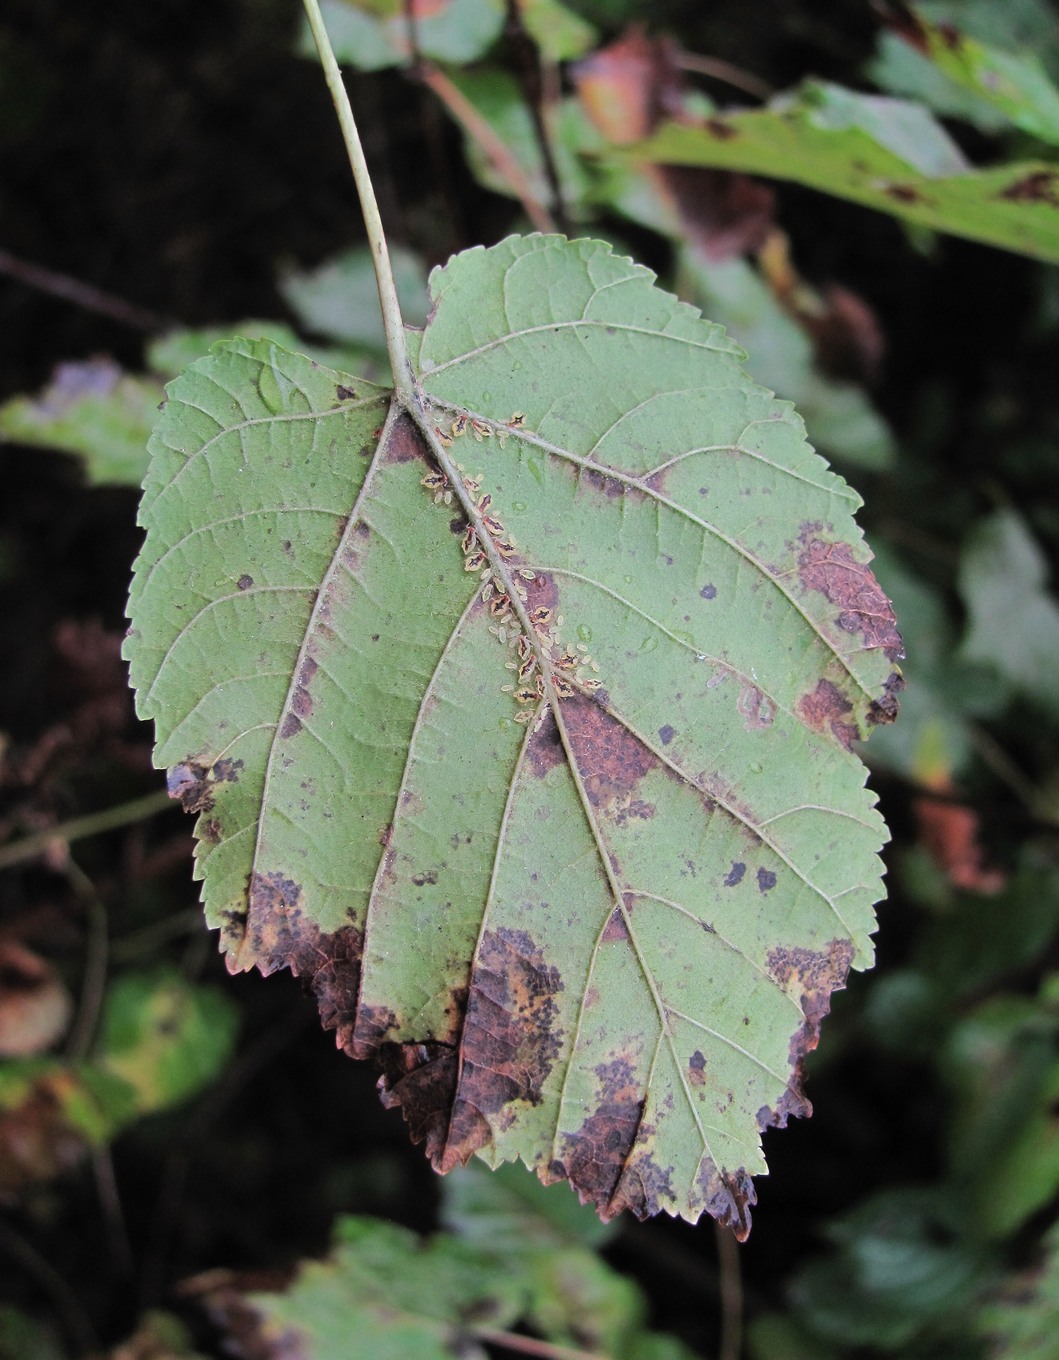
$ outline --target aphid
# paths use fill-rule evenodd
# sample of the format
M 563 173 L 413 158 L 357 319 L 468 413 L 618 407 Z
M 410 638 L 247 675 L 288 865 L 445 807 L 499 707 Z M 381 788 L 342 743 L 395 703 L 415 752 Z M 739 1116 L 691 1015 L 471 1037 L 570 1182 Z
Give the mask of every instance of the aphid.
M 464 570 L 468 572 L 477 571 L 486 561 L 485 555 L 478 551 L 469 553 L 465 559 Z
M 525 724 L 529 722 L 533 719 L 534 713 L 532 709 L 523 709 L 513 714 L 513 721 L 520 724 Z
M 587 678 L 580 681 L 583 688 L 591 691 L 595 691 L 600 689 L 603 683 L 597 679 L 591 678 Z
M 491 581 L 493 576 L 493 572 L 492 568 L 486 568 L 482 573 L 480 579 L 483 585 Z
M 586 654 L 588 653 L 588 648 L 586 644 L 582 643 L 576 644 L 577 651 Z
M 497 630 L 496 635 L 501 643 L 506 645 L 508 638 L 507 630 L 503 627 L 499 627 Z
M 453 494 L 451 490 L 447 490 L 443 492 L 442 498 L 445 505 L 451 505 L 453 500 Z
M 537 692 L 540 697 L 544 697 L 545 691 L 543 675 L 539 674 L 535 678 L 535 687 Z
M 515 686 L 512 684 L 506 684 L 501 686 L 501 692 L 510 693 L 514 692 Z
M 491 494 L 487 493 L 479 499 L 476 505 L 477 510 L 484 515 L 489 509 L 492 503 L 492 499 Z
M 509 597 L 505 594 L 499 594 L 495 599 L 490 601 L 489 606 L 489 611 L 492 616 L 497 617 L 507 614 L 510 606 L 510 602 Z
M 535 703 L 539 697 L 535 688 L 523 687 L 516 690 L 514 694 L 516 701 L 523 704 L 530 703 Z
M 443 433 L 438 426 L 434 426 L 434 432 L 441 444 L 446 447 L 450 447 L 452 443 L 452 439 Z
M 536 579 L 535 571 L 527 568 L 519 568 L 519 574 L 523 579 L 532 581 Z
M 461 541 L 461 548 L 464 553 L 469 553 L 476 547 L 477 541 L 477 536 L 473 526 L 469 526 L 466 530 Z
M 537 665 L 537 659 L 534 655 L 530 655 L 518 668 L 518 677 L 520 681 L 527 680 L 533 673 Z
M 462 415 L 453 421 L 450 428 L 453 438 L 458 438 L 464 434 L 467 426 L 467 417 Z
M 493 432 L 491 427 L 476 419 L 471 419 L 471 426 L 472 434 L 479 443 L 484 439 L 492 437 Z
M 526 417 L 524 413 L 516 411 L 506 423 L 510 428 L 515 429 L 521 428 L 524 424 Z
M 515 544 L 506 540 L 499 540 L 496 544 L 496 549 L 500 556 L 506 559 L 514 556 L 517 550 Z
M 494 537 L 498 537 L 504 534 L 505 530 L 503 524 L 496 518 L 490 515 L 484 515 L 482 521 L 484 526 Z
M 551 621 L 552 615 L 551 609 L 545 606 L 538 606 L 532 610 L 530 616 L 531 622 L 536 626 L 541 627 L 545 626 Z
M 517 643 L 517 651 L 520 659 L 524 661 L 533 655 L 532 648 L 528 638 L 524 634 L 520 634 Z
M 517 669 L 517 662 L 509 661 L 504 663 L 506 669 L 513 671 Z
M 487 603 L 494 593 L 494 587 L 491 582 L 487 582 L 481 591 L 481 600 Z
M 443 473 L 433 472 L 427 474 L 422 478 L 420 484 L 430 490 L 434 490 L 448 486 L 447 478 Z
M 560 677 L 556 676 L 553 681 L 554 688 L 557 695 L 561 698 L 566 698 L 573 697 L 574 691 L 568 682 Z

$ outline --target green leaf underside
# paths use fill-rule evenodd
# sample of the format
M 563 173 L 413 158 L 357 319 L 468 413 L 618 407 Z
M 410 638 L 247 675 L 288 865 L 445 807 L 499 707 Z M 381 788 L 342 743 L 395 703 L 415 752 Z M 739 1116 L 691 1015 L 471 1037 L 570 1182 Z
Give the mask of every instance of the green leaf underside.
M 700 125 L 670 123 L 624 154 L 658 163 L 724 168 L 793 181 L 900 217 L 925 227 L 1027 254 L 1048 261 L 1059 261 L 1059 167 L 1046 162 L 1022 162 L 979 170 L 961 169 L 958 151 L 946 156 L 942 130 L 923 109 L 903 101 L 858 94 L 814 82 L 769 108 L 720 116 Z
M 141 714 L 157 722 L 156 760 L 197 822 L 206 911 L 235 969 L 288 967 L 312 980 L 324 1021 L 351 1055 L 378 1058 L 385 1103 L 399 1105 L 439 1171 L 479 1154 L 491 1164 L 521 1158 L 547 1181 L 564 1177 L 607 1218 L 623 1208 L 696 1218 L 704 1209 L 746 1234 L 753 1175 L 764 1171 L 758 1130 L 809 1109 L 799 1087 L 800 1062 L 849 966 L 869 966 L 884 828 L 850 742 L 896 711 L 898 635 L 852 516 L 859 499 L 809 448 L 793 410 L 747 380 L 724 332 L 652 285 L 654 276 L 598 243 L 532 235 L 462 254 L 431 276 L 433 311 L 417 351 L 422 395 L 443 434 L 471 417 L 446 451 L 469 476 L 496 575 L 484 586 L 464 539 L 468 521 L 420 435 L 385 392 L 262 342 L 221 345 L 175 382 L 155 437 L 141 513 L 147 535 L 132 589 L 128 651 Z M 545 698 L 511 693 L 527 660 L 546 679 Z

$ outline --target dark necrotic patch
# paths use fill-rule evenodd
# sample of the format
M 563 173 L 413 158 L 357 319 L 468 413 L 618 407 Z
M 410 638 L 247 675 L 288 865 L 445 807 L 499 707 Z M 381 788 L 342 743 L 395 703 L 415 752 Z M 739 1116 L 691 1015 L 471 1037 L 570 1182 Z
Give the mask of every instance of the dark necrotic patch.
M 200 758 L 190 758 L 171 767 L 167 773 L 167 791 L 170 798 L 179 800 L 185 812 L 195 813 L 213 810 L 214 803 L 208 765 Z
M 734 861 L 729 871 L 724 880 L 724 885 L 728 887 L 733 887 L 738 885 L 744 878 L 746 871 L 746 865 L 742 862 Z
M 584 1121 L 577 1133 L 565 1136 L 561 1157 L 552 1162 L 549 1168 L 549 1180 L 568 1179 L 583 1203 L 591 1202 L 606 1222 L 619 1210 L 611 1208 L 617 1187 L 636 1139 L 643 1113 L 643 1104 L 634 1066 L 626 1057 L 619 1056 L 595 1069 L 598 1082 L 594 1111 Z
M 526 761 L 530 770 L 538 777 L 543 777 L 552 769 L 565 761 L 565 753 L 559 731 L 553 715 L 549 711 L 540 726 L 532 733 L 526 748 Z
M 254 585 L 254 578 L 248 574 L 244 574 L 237 580 L 237 588 L 241 591 L 246 591 Z
M 352 387 L 339 384 L 336 388 L 336 397 L 339 402 L 356 399 L 356 391 Z
M 704 1085 L 706 1079 L 705 1075 L 706 1061 L 701 1051 L 695 1051 L 691 1056 L 688 1063 L 688 1080 L 692 1086 L 700 1087 Z
M 1059 206 L 1059 196 L 1055 190 L 1059 181 L 1059 172 L 1052 170 L 1041 170 L 1024 176 L 1010 185 L 999 194 L 1000 198 L 1013 202 L 1047 203 L 1053 206 Z
M 429 456 L 427 448 L 412 421 L 407 415 L 402 413 L 391 426 L 385 451 L 385 461 L 391 463 L 404 463 L 418 460 L 429 464 Z
M 592 701 L 576 695 L 563 703 L 563 718 L 572 750 L 588 797 L 596 809 L 628 808 L 639 781 L 659 762 L 649 749 L 620 723 Z
M 701 598 L 708 601 L 715 599 L 717 594 L 716 587 L 711 583 L 706 583 L 699 592 Z
M 709 1158 L 704 1158 L 698 1173 L 696 1187 L 703 1208 L 722 1226 L 731 1228 L 738 1241 L 743 1242 L 749 1235 L 751 1224 L 750 1208 L 756 1203 L 756 1195 L 751 1178 L 743 1167 L 732 1172 L 720 1170 Z
M 659 729 L 658 735 L 660 740 L 663 745 L 669 745 L 676 734 L 676 730 L 668 724 Z
M 760 1129 L 773 1126 L 784 1127 L 789 1116 L 809 1116 L 812 1108 L 802 1089 L 805 1056 L 818 1045 L 821 1022 L 829 1011 L 831 992 L 844 988 L 855 952 L 852 940 L 834 938 L 824 950 L 818 951 L 797 947 L 776 947 L 767 957 L 767 971 L 782 989 L 798 1003 L 804 1016 L 803 1024 L 793 1034 L 789 1048 L 789 1057 L 792 1073 L 785 1090 L 775 1108 L 764 1107 L 758 1112 L 757 1121 Z
M 777 878 L 776 873 L 763 867 L 759 867 L 756 874 L 759 892 L 763 894 L 768 892 L 776 886 Z
M 824 594 L 828 601 L 839 609 L 838 626 L 848 633 L 860 635 L 867 649 L 882 649 L 889 659 L 895 661 L 903 656 L 902 642 L 891 605 L 869 568 L 855 559 L 850 545 L 842 542 L 829 542 L 814 533 L 818 526 L 804 525 L 800 541 L 804 546 L 798 560 L 799 579 L 805 589 Z
M 853 705 L 830 681 L 821 678 L 811 693 L 802 696 L 797 703 L 795 713 L 805 725 L 818 732 L 829 733 L 847 750 L 851 749 L 852 743 L 859 735 L 855 722 L 849 719 Z M 896 699 L 893 707 L 896 714 Z
M 561 1050 L 564 1036 L 558 1025 L 559 1009 L 555 998 L 564 988 L 558 969 L 547 962 L 528 932 L 502 928 L 484 933 L 472 971 L 460 1047 L 461 1069 L 446 1145 L 434 1166 L 441 1172 L 466 1161 L 475 1150 L 487 1144 L 491 1136 L 489 1116 L 496 1115 L 513 1102 L 540 1103 L 545 1082 Z

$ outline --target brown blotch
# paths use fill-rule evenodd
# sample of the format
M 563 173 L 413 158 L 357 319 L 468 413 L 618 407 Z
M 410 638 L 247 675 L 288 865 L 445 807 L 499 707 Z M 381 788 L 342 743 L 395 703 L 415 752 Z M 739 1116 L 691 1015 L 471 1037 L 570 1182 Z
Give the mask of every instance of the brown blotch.
M 526 761 L 531 771 L 540 779 L 556 766 L 564 762 L 565 752 L 553 713 L 549 711 L 540 725 L 531 735 L 526 747 Z
M 209 811 L 213 808 L 212 786 L 209 777 L 209 767 L 199 760 L 190 758 L 171 767 L 167 773 L 167 791 L 170 798 L 180 801 L 184 810 L 190 813 Z
M 800 540 L 804 546 L 798 560 L 799 578 L 804 589 L 821 593 L 840 610 L 837 623 L 844 631 L 861 635 L 866 649 L 882 649 L 889 660 L 896 661 L 903 656 L 902 642 L 891 605 L 869 568 L 855 559 L 850 545 L 842 542 L 829 542 L 815 535 L 816 526 L 805 525 Z
M 1034 172 L 1016 181 L 1000 193 L 999 197 L 1005 200 L 1015 202 L 1024 202 L 1047 203 L 1053 206 L 1059 206 L 1059 199 L 1056 192 L 1056 186 L 1059 175 L 1055 170 L 1043 170 Z
M 391 426 L 385 451 L 385 461 L 392 463 L 401 463 L 417 461 L 430 462 L 427 448 L 410 417 L 402 413 Z
M 705 1072 L 706 1066 L 706 1060 L 701 1051 L 695 1051 L 690 1057 L 688 1065 L 688 1079 L 691 1086 L 700 1087 L 705 1086 L 706 1078 Z
M 220 821 L 215 818 L 203 818 L 196 827 L 196 834 L 201 841 L 207 844 L 218 844 L 221 839 L 222 827 Z
M 593 701 L 576 694 L 563 702 L 563 718 L 573 756 L 576 761 L 585 790 L 595 808 L 627 814 L 638 783 L 659 761 L 643 743 Z
M 925 196 L 912 186 L 897 184 L 890 184 L 885 187 L 884 191 L 887 196 L 902 204 L 910 204 L 925 201 Z
M 729 140 L 739 136 L 739 130 L 719 118 L 711 118 L 706 120 L 704 126 L 708 134 L 720 140 Z
M 578 471 L 578 479 L 580 484 L 585 485 L 603 494 L 606 498 L 611 499 L 622 497 L 633 490 L 626 482 L 612 475 L 608 475 L 605 470 L 597 471 L 591 468 L 580 467 Z
M 740 693 L 737 703 L 737 711 L 746 719 L 744 730 L 748 731 L 765 729 L 773 724 L 776 710 L 774 702 L 755 686 L 749 684 Z
M 293 712 L 288 712 L 285 716 L 281 725 L 279 734 L 282 739 L 288 739 L 299 733 L 302 729 L 303 725 L 299 717 Z
M 796 716 L 808 727 L 822 733 L 828 732 L 847 750 L 851 749 L 852 743 L 859 735 L 856 723 L 847 719 L 854 706 L 830 681 L 821 678 L 812 692 L 801 697 L 795 707 Z M 894 700 L 894 714 L 896 714 L 896 700 Z
M 899 707 L 898 695 L 904 689 L 905 680 L 899 671 L 894 671 L 887 679 L 883 688 L 883 697 L 871 703 L 867 716 L 869 722 L 875 725 L 893 722 L 896 718 Z
M 559 1009 L 555 998 L 564 988 L 558 969 L 547 963 L 529 933 L 503 928 L 484 933 L 472 972 L 460 1046 L 461 1068 L 444 1149 L 432 1159 L 436 1170 L 443 1172 L 467 1161 L 470 1155 L 491 1140 L 490 1114 L 496 1116 L 515 1100 L 537 1105 L 541 1102 L 543 1086 L 561 1050 L 564 1036 L 558 1027 Z
M 789 1048 L 789 1060 L 792 1070 L 787 1086 L 775 1109 L 764 1107 L 756 1115 L 760 1130 L 773 1126 L 785 1127 L 789 1116 L 806 1117 L 812 1113 L 812 1107 L 802 1088 L 804 1077 L 804 1058 L 818 1045 L 821 1022 L 829 1011 L 832 991 L 844 989 L 855 951 L 851 940 L 834 938 L 824 951 L 778 947 L 767 956 L 767 968 L 774 981 L 800 1005 L 805 1021 L 793 1034 Z
M 529 614 L 539 608 L 546 608 L 552 611 L 553 620 L 559 609 L 559 597 L 554 578 L 546 573 L 536 572 L 532 580 L 519 580 L 526 592 L 526 609 Z
M 595 1069 L 599 1081 L 593 1113 L 587 1117 L 576 1134 L 565 1136 L 562 1157 L 550 1163 L 548 1180 L 568 1179 L 583 1203 L 593 1202 L 602 1220 L 608 1221 L 625 1203 L 612 1207 L 616 1191 L 639 1131 L 643 1112 L 643 1102 L 634 1066 L 626 1057 L 619 1056 Z
M 704 1209 L 722 1226 L 731 1228 L 738 1241 L 745 1242 L 751 1230 L 750 1208 L 756 1203 L 756 1195 L 751 1178 L 743 1167 L 731 1172 L 721 1170 L 707 1157 L 702 1162 L 697 1177 L 696 1188 Z
M 605 941 L 620 941 L 629 939 L 629 934 L 622 908 L 615 907 L 608 919 L 601 938 Z
M 237 580 L 237 587 L 239 591 L 245 591 L 254 585 L 254 578 L 248 574 L 244 574 Z
M 240 759 L 234 759 L 230 757 L 222 757 L 213 764 L 210 770 L 210 777 L 213 783 L 238 783 L 240 771 L 244 768 L 244 762 Z
M 343 401 L 355 399 L 357 395 L 355 390 L 351 387 L 339 384 L 336 388 L 336 397 L 338 401 Z
M 279 873 L 253 874 L 250 882 L 244 940 L 240 952 L 241 960 L 249 953 L 251 962 L 266 976 L 284 967 L 303 979 L 316 997 L 323 1029 L 336 1031 L 336 1045 L 349 1051 L 352 1044 L 363 949 L 363 932 L 351 925 L 327 935 L 304 916 L 300 885 Z

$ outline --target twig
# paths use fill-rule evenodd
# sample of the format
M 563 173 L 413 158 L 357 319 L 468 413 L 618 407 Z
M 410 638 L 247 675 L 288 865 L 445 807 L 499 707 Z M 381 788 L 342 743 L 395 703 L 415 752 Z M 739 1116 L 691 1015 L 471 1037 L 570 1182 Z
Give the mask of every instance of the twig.
M 476 1327 L 472 1331 L 476 1339 L 493 1345 L 546 1360 L 609 1360 L 606 1356 L 598 1352 L 589 1352 L 502 1330 Z
M 57 843 L 69 844 L 152 816 L 173 804 L 165 792 L 156 792 L 100 812 L 72 819 L 4 846 L 0 846 L 0 869 L 8 868 L 35 858 Z
M 720 1335 L 718 1349 L 718 1360 L 739 1360 L 742 1346 L 743 1312 L 743 1294 L 738 1244 L 732 1230 L 716 1222 L 714 1226 L 717 1246 L 721 1313 Z
M 90 879 L 71 859 L 66 866 L 66 875 L 85 907 L 87 934 L 83 978 L 78 1012 L 66 1044 L 66 1055 L 75 1060 L 87 1057 L 94 1038 L 105 991 L 108 966 L 108 951 L 109 945 L 107 912 Z
M 0 250 L 0 272 L 22 284 L 71 303 L 85 310 L 92 311 L 135 329 L 150 332 L 161 330 L 167 323 L 165 318 L 70 276 L 26 261 L 6 251 Z
M 419 79 L 434 92 L 456 121 L 479 146 L 501 178 L 505 180 L 520 201 L 533 226 L 539 231 L 548 233 L 556 231 L 556 224 L 547 208 L 536 195 L 522 166 L 507 146 L 473 105 L 444 73 L 430 63 L 422 62 L 418 69 Z
M 560 230 L 565 234 L 570 234 L 560 179 L 544 114 L 544 85 L 538 46 L 524 26 L 518 0 L 507 0 L 507 35 L 514 48 L 519 67 L 519 77 L 524 99 L 529 110 L 540 155 L 551 198 L 551 211 Z
M 98 1349 L 99 1342 L 89 1317 L 73 1289 L 44 1257 L 9 1224 L 0 1219 L 0 1249 L 16 1262 L 40 1287 L 51 1299 L 57 1316 L 77 1354 L 83 1355 Z
M 677 63 L 682 69 L 720 81 L 763 101 L 769 100 L 775 92 L 766 82 L 734 65 L 722 59 L 703 56 L 680 51 L 677 56 Z

